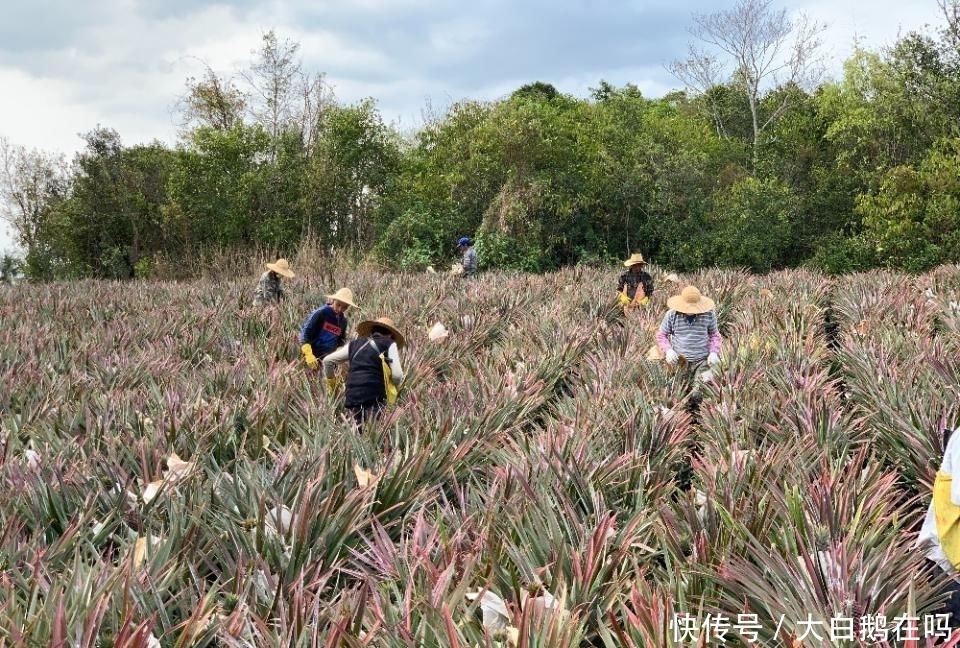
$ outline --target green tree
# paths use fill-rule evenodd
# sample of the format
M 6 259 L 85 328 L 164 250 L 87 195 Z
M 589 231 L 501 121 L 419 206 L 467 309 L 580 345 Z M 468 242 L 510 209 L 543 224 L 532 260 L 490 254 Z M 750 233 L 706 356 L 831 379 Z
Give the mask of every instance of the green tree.
M 703 220 L 706 204 L 712 192 L 733 182 L 743 175 L 742 166 L 750 155 L 741 142 L 715 137 L 709 123 L 683 93 L 677 93 L 655 100 L 645 100 L 636 89 L 628 86 L 620 91 L 606 92 L 593 108 L 592 123 L 599 146 L 596 159 L 588 167 L 589 179 L 586 184 L 594 200 L 594 214 L 604 219 L 603 249 L 619 257 L 638 250 L 655 262 L 685 269 L 699 262 L 692 235 L 705 227 Z
M 792 231 L 797 217 L 795 199 L 788 186 L 776 180 L 761 180 L 750 176 L 716 193 L 713 198 L 713 206 L 706 220 L 710 228 L 704 242 L 706 259 L 719 266 L 737 266 L 746 267 L 756 272 L 766 272 L 786 265 L 785 253 L 790 249 Z
M 481 138 L 480 129 L 494 108 L 493 104 L 477 102 L 462 102 L 452 105 L 443 117 L 429 122 L 414 136 L 411 146 L 405 149 L 396 175 L 389 179 L 376 215 L 380 234 L 374 251 L 375 255 L 387 262 L 404 267 L 424 267 L 429 264 L 440 264 L 451 258 L 456 237 L 475 231 L 479 226 L 484 212 L 504 181 L 504 171 L 496 160 L 496 145 Z
M 231 246 L 249 245 L 255 242 L 256 228 L 252 215 L 254 188 L 262 183 L 258 177 L 261 168 L 269 158 L 272 147 L 268 134 L 259 126 L 249 126 L 239 123 L 227 131 L 206 127 L 197 128 L 191 135 L 188 147 L 183 147 L 178 153 L 170 180 L 170 197 L 174 205 L 167 211 L 164 225 L 171 232 L 176 232 L 179 249 L 188 250 L 210 246 Z
M 688 58 L 671 64 L 668 69 L 690 88 L 705 94 L 717 85 L 726 85 L 739 92 L 746 102 L 750 121 L 750 141 L 752 145 L 754 168 L 758 165 L 763 135 L 790 107 L 789 94 L 781 95 L 782 101 L 775 103 L 763 101 L 765 95 L 772 89 L 785 85 L 811 87 L 819 81 L 822 67 L 819 61 L 820 35 L 826 27 L 802 15 L 791 20 L 784 9 L 774 10 L 772 0 L 738 0 L 733 8 L 707 14 L 695 14 L 692 33 L 696 41 L 690 44 Z M 713 115 L 719 133 L 726 133 L 724 121 L 726 101 L 707 100 L 706 105 L 713 109 Z
M 353 106 L 329 106 L 323 112 L 315 128 L 311 156 L 303 178 L 307 230 L 332 244 L 356 250 L 366 250 L 376 242 L 378 219 L 376 213 L 387 186 L 399 167 L 401 154 L 399 137 L 383 120 L 372 99 Z
M 866 240 L 872 244 L 874 252 L 884 265 L 901 268 L 913 272 L 925 271 L 937 264 L 960 262 L 960 139 L 940 140 L 916 168 L 910 165 L 898 166 L 885 172 L 878 191 L 860 196 L 856 210 L 862 215 Z
M 20 276 L 22 270 L 23 264 L 21 259 L 5 251 L 0 259 L 0 283 L 11 284 Z
M 56 211 L 59 205 L 67 198 L 70 187 L 70 176 L 64 157 L 13 145 L 4 138 L 0 138 L 0 217 L 12 226 L 18 242 L 25 252 L 24 271 L 31 279 L 45 279 L 55 277 L 64 263 L 64 237 L 68 233 L 58 226 Z
M 226 131 L 230 130 L 242 119 L 247 101 L 245 94 L 230 80 L 222 77 L 206 66 L 203 78 L 198 79 L 191 77 L 186 80 L 187 92 L 179 99 L 179 106 L 182 117 L 182 126 L 187 129 L 206 127 Z
M 142 258 L 165 248 L 162 208 L 167 201 L 168 180 L 174 157 L 173 153 L 158 143 L 124 148 L 117 132 L 110 129 L 98 128 L 84 135 L 88 146 L 75 157 L 71 196 L 59 206 L 59 216 L 69 229 L 68 254 L 74 273 L 104 278 L 132 278 L 136 266 Z

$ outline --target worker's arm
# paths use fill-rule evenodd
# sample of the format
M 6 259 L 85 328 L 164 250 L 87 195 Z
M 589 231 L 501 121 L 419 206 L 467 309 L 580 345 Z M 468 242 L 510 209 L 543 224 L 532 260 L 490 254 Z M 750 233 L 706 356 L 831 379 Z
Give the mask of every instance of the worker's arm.
M 661 350 L 665 353 L 672 348 L 668 336 L 673 334 L 672 317 L 672 311 L 668 311 L 668 312 L 663 319 L 660 327 L 655 336 L 657 344 Z
M 951 484 L 951 500 L 954 505 L 960 506 L 960 474 L 957 473 L 960 471 L 960 427 L 958 427 L 950 435 L 944 455 L 942 471 L 952 475 Z
M 342 363 L 348 361 L 349 357 L 348 353 L 349 345 L 345 345 L 340 347 L 328 355 L 323 360 L 323 368 L 325 378 L 332 378 L 335 374 L 337 365 Z
M 398 350 L 396 343 L 392 343 L 388 349 L 387 355 L 391 369 L 391 374 L 394 384 L 398 386 L 400 385 L 404 378 L 404 373 L 402 368 Z
M 721 349 L 722 339 L 718 329 L 717 321 L 715 312 L 712 312 L 708 325 L 709 345 L 709 352 L 712 353 L 719 354 Z

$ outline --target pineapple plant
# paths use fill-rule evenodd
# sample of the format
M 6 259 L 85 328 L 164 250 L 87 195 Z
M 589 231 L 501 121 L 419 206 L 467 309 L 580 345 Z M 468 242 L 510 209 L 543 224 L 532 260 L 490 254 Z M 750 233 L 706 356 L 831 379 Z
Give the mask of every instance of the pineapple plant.
M 488 273 L 469 280 L 443 273 L 387 273 L 362 267 L 302 281 L 284 303 L 261 311 L 250 307 L 247 283 L 226 274 L 186 283 L 0 285 L 0 311 L 16 314 L 0 330 L 0 639 L 5 645 L 270 646 L 594 646 L 733 645 L 883 645 L 876 620 L 930 616 L 937 608 L 941 577 L 912 546 L 942 451 L 942 429 L 958 425 L 960 268 L 949 265 L 913 279 L 886 270 L 830 279 L 805 269 L 758 275 L 713 269 L 682 276 L 651 269 L 658 287 L 648 307 L 625 316 L 609 296 L 615 272 L 581 267 L 538 276 Z M 340 402 L 299 359 L 297 330 L 334 282 L 352 287 L 363 312 L 350 314 L 351 330 L 362 317 L 389 314 L 408 335 L 402 358 L 407 376 L 398 403 L 360 433 L 344 418 Z M 723 361 L 704 383 L 670 370 L 651 348 L 669 296 L 691 282 L 717 301 Z M 940 627 L 920 623 L 916 646 L 950 645 Z M 701 400 L 695 415 L 686 408 L 694 387 Z

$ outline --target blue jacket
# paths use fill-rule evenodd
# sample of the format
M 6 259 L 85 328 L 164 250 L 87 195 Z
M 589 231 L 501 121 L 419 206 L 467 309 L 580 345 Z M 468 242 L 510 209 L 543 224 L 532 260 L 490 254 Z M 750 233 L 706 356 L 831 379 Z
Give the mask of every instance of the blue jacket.
M 301 331 L 300 338 L 300 344 L 310 343 L 314 354 L 319 359 L 345 344 L 348 321 L 344 315 L 338 315 L 330 305 L 324 305 L 313 312 L 307 320 Z

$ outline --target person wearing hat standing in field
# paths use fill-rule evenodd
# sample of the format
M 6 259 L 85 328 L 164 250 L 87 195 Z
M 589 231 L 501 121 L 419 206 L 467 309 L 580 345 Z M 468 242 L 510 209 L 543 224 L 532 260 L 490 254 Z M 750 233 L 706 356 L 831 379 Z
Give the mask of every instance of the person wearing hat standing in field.
M 677 295 L 672 296 L 667 300 L 668 310 L 655 337 L 658 345 L 663 352 L 667 363 L 673 365 L 684 359 L 688 366 L 693 368 L 705 362 L 712 367 L 720 364 L 721 337 L 718 328 L 714 301 L 702 295 L 695 286 L 687 286 Z
M 357 325 L 357 338 L 330 354 L 323 360 L 324 372 L 327 380 L 332 380 L 338 364 L 349 363 L 344 393 L 345 405 L 359 428 L 366 419 L 378 417 L 387 401 L 386 383 L 381 355 L 389 366 L 393 386 L 399 388 L 404 375 L 398 350 L 405 346 L 405 339 L 391 318 L 381 317 L 375 320 L 364 320 Z
M 688 391 L 687 408 L 695 422 L 698 416 L 702 396 L 698 382 L 691 385 L 687 383 L 698 373 L 704 362 L 712 367 L 720 364 L 721 337 L 719 333 L 714 301 L 702 295 L 695 286 L 687 286 L 678 294 L 667 299 L 668 310 L 655 337 L 667 363 L 674 366 L 680 365 L 684 370 L 676 376 L 685 384 L 684 391 Z M 699 443 L 694 442 L 676 477 L 678 488 L 684 491 L 691 489 L 693 471 L 693 457 L 700 453 Z
M 308 318 L 301 330 L 300 339 L 302 354 L 307 365 L 312 369 L 319 369 L 320 363 L 326 356 L 345 345 L 348 325 L 348 320 L 345 314 L 349 307 L 356 307 L 352 291 L 348 288 L 340 288 L 336 293 L 326 296 L 328 302 L 314 311 Z M 331 390 L 334 385 L 332 380 L 328 380 L 327 385 Z
M 467 277 L 471 277 L 475 275 L 477 271 L 477 255 L 472 240 L 468 237 L 461 237 L 458 241 L 458 249 L 462 254 L 461 264 L 463 269 L 463 276 Z
M 254 305 L 258 306 L 266 304 L 279 302 L 285 295 L 281 286 L 281 276 L 291 279 L 296 276 L 291 269 L 288 261 L 284 258 L 279 258 L 276 262 L 266 264 L 266 269 L 260 277 L 256 289 L 254 299 Z
M 647 264 L 640 253 L 635 253 L 623 263 L 629 269 L 620 275 L 617 288 L 621 305 L 627 310 L 631 310 L 639 306 L 648 306 L 654 290 L 653 278 L 644 269 Z

